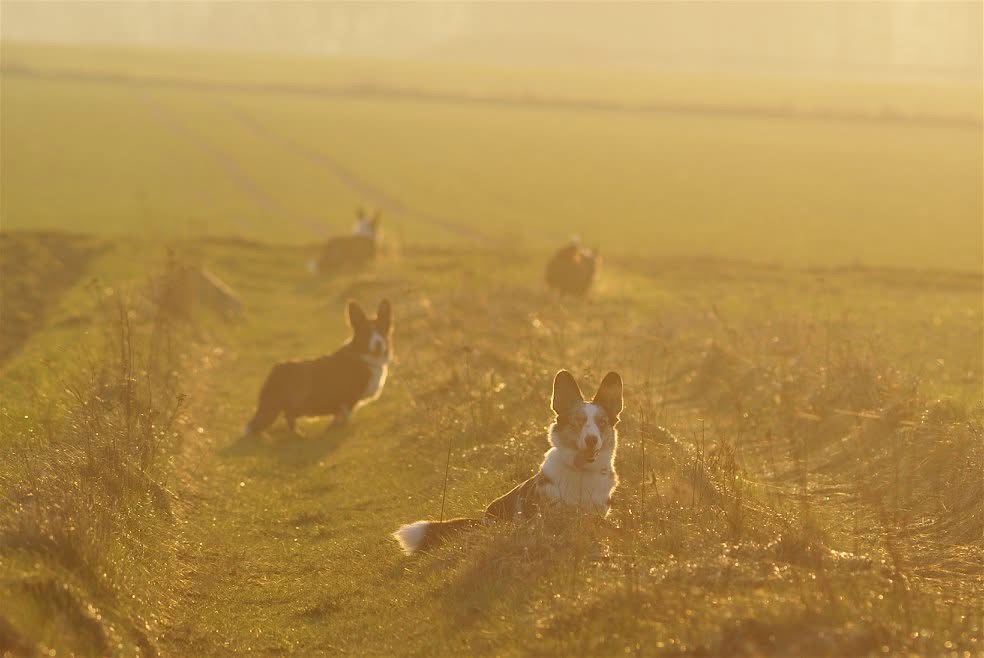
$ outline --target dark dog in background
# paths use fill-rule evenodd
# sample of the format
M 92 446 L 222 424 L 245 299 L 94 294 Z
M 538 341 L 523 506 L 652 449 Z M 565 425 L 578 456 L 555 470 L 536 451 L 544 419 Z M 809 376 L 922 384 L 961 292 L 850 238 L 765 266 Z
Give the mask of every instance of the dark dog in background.
M 582 296 L 586 294 L 592 285 L 599 269 L 601 260 L 597 249 L 593 250 L 581 247 L 577 239 L 572 239 L 571 243 L 557 251 L 549 261 L 546 268 L 546 282 L 550 288 L 564 294 Z
M 290 431 L 294 432 L 296 417 L 334 415 L 333 425 L 345 424 L 356 408 L 378 398 L 385 386 L 392 343 L 393 322 L 391 306 L 388 300 L 382 299 L 375 318 L 369 318 L 356 302 L 348 302 L 347 316 L 354 335 L 332 354 L 312 360 L 283 362 L 275 365 L 267 376 L 260 393 L 256 412 L 245 428 L 245 435 L 261 432 L 267 428 L 283 413 Z
M 373 261 L 376 257 L 381 235 L 380 228 L 381 214 L 378 210 L 370 217 L 363 209 L 359 207 L 355 226 L 349 235 L 339 236 L 328 239 L 322 246 L 319 256 L 308 263 L 308 269 L 314 273 L 322 273 L 349 267 L 362 267 Z

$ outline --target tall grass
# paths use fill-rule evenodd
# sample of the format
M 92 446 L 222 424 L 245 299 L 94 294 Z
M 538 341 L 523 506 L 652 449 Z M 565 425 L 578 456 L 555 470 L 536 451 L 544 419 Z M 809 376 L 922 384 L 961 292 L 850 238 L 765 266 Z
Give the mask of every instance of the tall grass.
M 205 398 L 189 387 L 186 327 L 195 321 L 195 277 L 176 260 L 130 304 L 100 290 L 107 331 L 65 379 L 78 392 L 33 404 L 32 419 L 3 418 L 17 435 L 14 463 L 0 465 L 3 495 L 18 506 L 2 518 L 5 609 L 0 614 L 0 639 L 27 644 L 24 628 L 43 628 L 45 641 L 70 633 L 78 653 L 118 653 L 118 646 L 183 655 L 257 650 L 251 630 L 273 635 L 260 651 L 331 650 L 489 654 L 758 656 L 973 655 L 980 652 L 982 614 L 984 410 L 961 399 L 940 399 L 873 334 L 868 323 L 777 321 L 767 302 L 745 314 L 618 288 L 619 263 L 608 274 L 609 290 L 585 301 L 559 300 L 528 285 L 531 266 L 513 252 L 469 254 L 450 252 L 409 253 L 400 266 L 408 279 L 363 278 L 357 284 L 402 290 L 393 378 L 385 396 L 346 435 L 259 447 L 256 455 L 207 464 L 211 497 L 196 498 L 174 482 L 185 414 L 178 389 L 204 401 L 235 388 L 242 405 L 252 404 L 255 387 L 221 381 Z M 384 537 L 399 521 L 480 514 L 486 503 L 535 472 L 546 446 L 550 381 L 559 367 L 573 369 L 589 395 L 607 369 L 619 370 L 627 385 L 616 464 L 621 480 L 609 519 L 547 518 L 465 532 L 440 550 L 406 560 Z M 278 278 L 268 293 L 285 304 L 246 321 L 271 324 L 260 332 L 282 337 L 282 318 L 310 309 L 312 288 L 299 272 L 297 295 Z M 183 506 L 202 500 L 197 537 L 229 557 L 214 561 L 182 543 Z M 250 351 L 257 335 L 238 336 L 240 374 L 269 365 Z M 221 468 L 228 482 L 254 492 L 255 499 L 229 501 L 212 476 Z M 175 596 L 184 573 L 197 573 L 201 582 Z M 225 579 L 209 578 L 216 564 L 235 565 Z M 299 259 L 293 252 L 276 257 L 277 271 Z M 340 531 L 354 517 L 360 534 Z M 231 263 L 256 262 L 227 251 Z M 37 543 L 50 526 L 56 541 Z M 279 518 L 294 530 L 286 541 Z M 213 421 L 210 431 L 233 426 Z
M 436 385 L 439 395 L 422 388 L 414 394 L 426 403 L 426 415 L 454 433 L 449 500 L 468 512 L 533 471 L 546 444 L 540 422 L 548 420 L 549 377 L 556 367 L 571 367 L 587 380 L 614 366 L 625 376 L 627 399 L 616 466 L 621 478 L 610 519 L 603 523 L 535 521 L 523 527 L 493 527 L 458 539 L 419 568 L 450 574 L 442 596 L 457 603 L 452 622 L 494 624 L 498 601 L 521 602 L 532 619 L 516 616 L 516 632 L 534 653 L 546 655 L 781 655 L 842 656 L 910 653 L 934 655 L 979 651 L 982 606 L 984 550 L 984 439 L 982 410 L 955 400 L 936 400 L 922 392 L 918 379 L 892 365 L 878 339 L 856 328 L 829 323 L 825 329 L 739 323 L 724 329 L 683 317 L 663 317 L 665 325 L 689 327 L 683 336 L 661 338 L 646 318 L 627 320 L 613 299 L 565 305 L 505 286 L 487 293 L 449 293 L 434 305 L 422 335 L 442 337 L 452 349 L 463 339 L 469 354 Z M 638 354 L 682 355 L 683 364 L 652 366 Z M 517 639 L 493 636 L 473 647 L 492 652 Z M 707 331 L 703 349 L 695 350 L 692 326 Z M 620 326 L 606 325 L 605 312 L 620 313 Z
M 182 441 L 181 421 L 185 398 L 181 376 L 191 309 L 186 269 L 171 257 L 163 271 L 133 298 L 109 287 L 92 286 L 96 302 L 92 339 L 77 351 L 75 367 L 62 367 L 63 395 L 35 400 L 31 407 L 41 411 L 36 417 L 15 417 L 5 408 L 2 426 L 12 468 L 2 470 L 0 517 L 4 599 L 16 603 L 0 613 L 0 637 L 10 646 L 44 652 L 54 646 L 84 655 L 132 654 L 134 647 L 143 655 L 154 655 L 156 637 L 171 604 L 180 542 L 175 526 L 177 497 L 173 489 L 174 460 Z

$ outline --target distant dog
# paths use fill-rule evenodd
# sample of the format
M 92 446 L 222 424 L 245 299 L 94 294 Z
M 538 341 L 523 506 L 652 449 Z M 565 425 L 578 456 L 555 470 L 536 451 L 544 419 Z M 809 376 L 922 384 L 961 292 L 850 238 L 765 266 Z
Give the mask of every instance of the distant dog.
M 391 305 L 385 298 L 379 305 L 376 317 L 369 319 L 356 302 L 349 302 L 347 309 L 348 320 L 353 332 L 353 336 L 334 353 L 314 360 L 284 362 L 274 366 L 262 386 L 256 412 L 244 429 L 247 435 L 264 431 L 283 413 L 290 431 L 295 432 L 295 422 L 298 417 L 334 415 L 333 425 L 345 424 L 355 409 L 379 397 L 386 381 L 392 345 L 393 323 Z
M 379 233 L 379 227 L 381 219 L 379 210 L 376 211 L 371 218 L 364 212 L 362 208 L 357 209 L 357 217 L 356 222 L 351 235 L 366 237 L 375 241 L 378 237 Z
M 546 281 L 549 287 L 561 293 L 581 296 L 587 293 L 593 283 L 600 265 L 600 257 L 597 249 L 592 250 L 581 247 L 575 238 L 569 245 L 557 251 L 547 264 L 546 273 Z
M 380 227 L 381 221 L 380 212 L 376 211 L 371 218 L 360 208 L 357 212 L 356 223 L 351 234 L 328 239 L 322 246 L 319 256 L 308 263 L 309 272 L 320 273 L 350 267 L 360 267 L 366 265 L 375 259 L 380 241 Z
M 549 441 L 552 447 L 547 451 L 539 470 L 535 475 L 488 505 L 483 518 L 461 518 L 444 521 L 420 521 L 402 526 L 393 535 L 407 555 L 436 546 L 449 536 L 464 529 L 479 526 L 488 521 L 527 518 L 561 507 L 579 509 L 603 517 L 608 514 L 611 496 L 618 483 L 614 465 L 617 440 L 616 428 L 623 405 L 622 380 L 617 373 L 611 372 L 606 375 L 591 402 L 585 400 L 573 376 L 563 369 L 554 378 L 551 406 L 557 417 L 549 429 Z

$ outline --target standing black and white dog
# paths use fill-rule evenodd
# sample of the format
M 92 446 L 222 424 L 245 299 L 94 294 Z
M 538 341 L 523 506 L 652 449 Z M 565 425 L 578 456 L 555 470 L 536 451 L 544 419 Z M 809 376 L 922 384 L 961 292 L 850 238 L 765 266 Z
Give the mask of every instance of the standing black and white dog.
M 348 302 L 347 316 L 354 335 L 334 353 L 313 360 L 284 362 L 274 365 L 262 386 L 256 412 L 245 428 L 246 435 L 266 430 L 282 412 L 291 431 L 295 431 L 295 422 L 297 417 L 334 415 L 333 425 L 344 424 L 356 408 L 379 397 L 386 381 L 392 345 L 393 323 L 391 305 L 385 298 L 379 305 L 376 317 L 370 319 L 356 302 Z
M 550 448 L 536 474 L 490 504 L 481 518 L 462 518 L 445 521 L 420 521 L 402 526 L 393 535 L 407 555 L 434 547 L 450 535 L 467 528 L 479 526 L 490 520 L 515 520 L 527 518 L 559 508 L 575 509 L 603 517 L 608 514 L 611 496 L 618 483 L 614 462 L 617 444 L 617 425 L 623 404 L 622 381 L 617 373 L 611 372 L 606 375 L 593 399 L 587 402 L 574 378 L 566 369 L 555 375 L 551 407 L 557 416 L 549 431 Z

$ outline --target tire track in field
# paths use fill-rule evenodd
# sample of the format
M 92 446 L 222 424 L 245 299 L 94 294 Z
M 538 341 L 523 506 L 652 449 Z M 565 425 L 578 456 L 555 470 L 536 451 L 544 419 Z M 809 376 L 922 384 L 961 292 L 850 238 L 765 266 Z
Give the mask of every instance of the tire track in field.
M 140 87 L 164 87 L 198 91 L 231 92 L 335 98 L 359 98 L 514 108 L 587 111 L 635 114 L 699 116 L 710 117 L 741 117 L 775 120 L 828 121 L 945 125 L 979 130 L 983 124 L 980 115 L 954 115 L 886 109 L 870 112 L 832 107 L 802 108 L 780 104 L 759 104 L 747 103 L 713 104 L 708 102 L 663 100 L 637 102 L 544 96 L 527 93 L 481 93 L 471 94 L 449 91 L 393 87 L 367 84 L 342 86 L 264 82 L 225 82 L 214 80 L 195 80 L 163 75 L 137 76 L 117 73 L 64 69 L 40 69 L 16 65 L 3 67 L 0 71 L 4 76 L 85 82 Z
M 240 191 L 267 214 L 277 220 L 292 223 L 295 227 L 317 235 L 322 223 L 313 218 L 302 218 L 292 214 L 274 197 L 267 193 L 259 183 L 246 172 L 234 156 L 201 133 L 191 128 L 188 122 L 149 93 L 137 94 L 152 118 L 174 135 L 197 149 L 221 169 Z M 251 229 L 261 230 L 257 220 L 240 217 L 241 221 L 245 220 Z
M 400 199 L 376 186 L 354 172 L 338 160 L 320 150 L 296 140 L 273 129 L 256 118 L 226 102 L 220 103 L 226 113 L 244 126 L 255 136 L 275 144 L 292 154 L 308 161 L 327 172 L 339 182 L 376 207 L 436 227 L 453 235 L 477 245 L 486 246 L 490 244 L 489 236 L 468 227 L 463 220 L 458 220 L 432 213 L 410 206 Z

